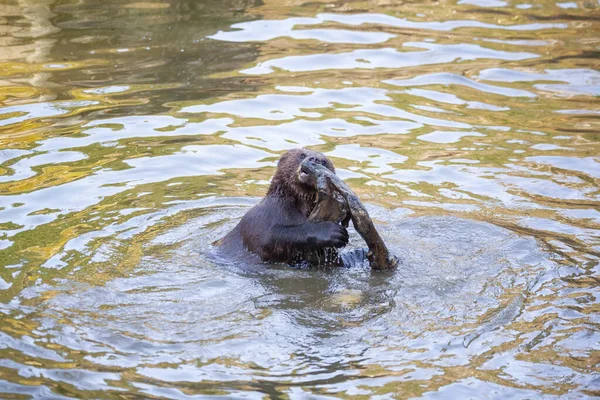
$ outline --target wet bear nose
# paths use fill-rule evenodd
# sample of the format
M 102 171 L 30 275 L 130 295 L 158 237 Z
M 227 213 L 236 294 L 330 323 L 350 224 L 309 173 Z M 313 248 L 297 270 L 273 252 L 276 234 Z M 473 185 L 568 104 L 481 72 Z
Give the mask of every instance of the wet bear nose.
M 308 160 L 314 163 L 319 164 L 323 164 L 323 162 L 315 157 L 309 157 L 309 159 Z

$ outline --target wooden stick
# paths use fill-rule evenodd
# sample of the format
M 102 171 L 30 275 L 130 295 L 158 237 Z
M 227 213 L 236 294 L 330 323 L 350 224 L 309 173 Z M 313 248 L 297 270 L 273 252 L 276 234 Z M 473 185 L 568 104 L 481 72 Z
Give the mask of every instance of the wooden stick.
M 350 218 L 355 228 L 366 243 L 369 249 L 367 255 L 371 268 L 377 270 L 389 270 L 395 268 L 398 264 L 398 258 L 390 254 L 381 237 L 377 231 L 366 209 L 357 196 L 338 176 L 324 166 L 305 159 L 301 166 L 301 170 L 312 175 L 317 179 L 315 183 L 318 194 L 317 204 L 311 213 L 308 219 L 340 222 L 346 227 Z

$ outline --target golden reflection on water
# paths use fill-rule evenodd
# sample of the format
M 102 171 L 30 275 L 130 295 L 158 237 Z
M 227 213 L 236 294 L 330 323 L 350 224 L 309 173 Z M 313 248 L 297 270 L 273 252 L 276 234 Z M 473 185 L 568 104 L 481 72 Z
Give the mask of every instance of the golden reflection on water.
M 0 356 L 0 393 L 7 398 L 114 398 L 129 397 L 183 398 L 197 394 L 288 398 L 316 395 L 352 398 L 407 397 L 583 397 L 600 395 L 598 309 L 600 154 L 598 128 L 600 81 L 598 66 L 598 2 L 473 0 L 422 2 L 186 1 L 110 2 L 20 1 L 0 3 Z M 280 153 L 300 145 L 328 153 L 341 175 L 368 205 L 390 246 L 405 262 L 394 276 L 372 275 L 362 268 L 344 271 L 300 271 L 281 266 L 236 266 L 215 256 L 212 246 L 265 191 Z

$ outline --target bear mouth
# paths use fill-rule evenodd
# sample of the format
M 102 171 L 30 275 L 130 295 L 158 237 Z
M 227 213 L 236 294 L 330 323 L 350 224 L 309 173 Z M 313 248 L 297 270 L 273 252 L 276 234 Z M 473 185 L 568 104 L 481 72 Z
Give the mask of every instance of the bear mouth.
M 316 186 L 316 177 L 313 170 L 304 162 L 298 167 L 297 173 L 297 177 L 300 183 L 315 190 Z
M 309 214 L 316 208 L 319 198 L 317 190 L 317 184 L 318 174 L 312 166 L 312 162 L 306 160 L 298 167 L 297 174 L 297 178 L 301 188 L 298 194 L 300 198 L 307 206 Z

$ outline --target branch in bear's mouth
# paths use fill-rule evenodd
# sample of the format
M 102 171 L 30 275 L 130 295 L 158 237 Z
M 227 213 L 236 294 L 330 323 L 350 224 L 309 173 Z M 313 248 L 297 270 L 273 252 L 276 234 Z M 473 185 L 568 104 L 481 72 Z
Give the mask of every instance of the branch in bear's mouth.
M 377 231 L 365 207 L 351 189 L 336 175 L 324 166 L 310 162 L 304 161 L 301 168 L 308 173 L 313 174 L 315 178 L 317 194 L 316 199 L 317 203 L 309 215 L 309 219 L 315 220 L 340 222 L 347 225 L 349 219 L 351 219 L 355 228 L 368 245 L 369 249 L 367 257 L 372 268 L 379 270 L 394 269 L 398 263 L 398 259 L 390 254 L 381 237 Z

